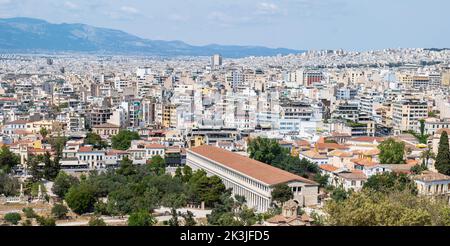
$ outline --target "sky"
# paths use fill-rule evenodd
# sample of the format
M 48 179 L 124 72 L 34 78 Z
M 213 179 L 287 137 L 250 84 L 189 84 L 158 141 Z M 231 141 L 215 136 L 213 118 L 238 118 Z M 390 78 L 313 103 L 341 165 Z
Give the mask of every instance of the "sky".
M 450 1 L 446 0 L 0 0 L 0 18 L 19 17 L 29 17 L 43 19 L 53 23 L 81 23 L 101 27 L 119 29 L 143 38 L 163 40 L 181 40 L 194 45 L 219 44 L 248 45 L 257 45 L 305 50 L 337 49 L 356 50 L 371 50 L 389 48 L 409 48 L 450 47 Z

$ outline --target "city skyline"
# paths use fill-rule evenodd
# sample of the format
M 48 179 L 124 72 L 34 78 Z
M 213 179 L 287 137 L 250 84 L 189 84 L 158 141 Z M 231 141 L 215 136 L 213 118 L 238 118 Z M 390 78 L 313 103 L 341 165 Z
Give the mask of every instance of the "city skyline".
M 41 18 L 53 23 L 80 23 L 102 27 L 118 29 L 144 38 L 163 40 L 180 40 L 195 45 L 218 44 L 231 45 L 257 45 L 305 50 L 335 49 L 358 50 L 374 50 L 388 48 L 446 48 L 449 28 L 445 26 L 446 20 L 445 9 L 450 6 L 450 2 L 439 0 L 423 1 L 419 0 L 387 2 L 387 0 L 376 1 L 334 0 L 313 1 L 307 0 L 296 1 L 292 0 L 272 1 L 188 1 L 178 2 L 171 0 L 163 2 L 157 1 L 59 1 L 49 0 L 39 1 L 41 8 L 35 9 L 36 0 L 15 1 L 11 0 L 0 0 L 0 18 L 21 17 Z

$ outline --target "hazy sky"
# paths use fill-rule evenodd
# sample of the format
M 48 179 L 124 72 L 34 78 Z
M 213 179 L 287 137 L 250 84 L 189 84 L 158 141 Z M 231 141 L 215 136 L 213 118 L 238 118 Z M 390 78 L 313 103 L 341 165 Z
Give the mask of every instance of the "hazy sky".
M 450 47 L 450 1 L 446 0 L 69 0 L 0 0 L 0 17 L 32 17 L 44 19 L 56 23 L 83 23 L 103 27 L 119 29 L 145 38 L 169 40 L 179 40 L 198 45 L 214 43 L 223 44 L 256 45 L 302 49 L 334 49 L 341 48 L 355 50 L 407 47 Z

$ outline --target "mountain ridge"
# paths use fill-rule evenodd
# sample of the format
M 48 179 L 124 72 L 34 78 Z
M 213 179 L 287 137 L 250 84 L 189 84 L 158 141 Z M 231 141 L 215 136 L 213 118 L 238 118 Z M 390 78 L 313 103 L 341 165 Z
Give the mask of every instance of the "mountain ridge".
M 70 52 L 112 54 L 144 55 L 155 56 L 210 56 L 213 54 L 219 53 L 225 57 L 235 58 L 253 56 L 268 56 L 294 54 L 302 53 L 305 51 L 283 48 L 269 48 L 261 46 L 224 45 L 212 44 L 201 46 L 194 46 L 178 40 L 169 41 L 144 39 L 120 30 L 105 28 L 101 28 L 80 23 L 69 23 L 53 24 L 44 20 L 25 17 L 16 17 L 14 18 L 0 18 L 0 51 L 11 53 L 39 52 Z

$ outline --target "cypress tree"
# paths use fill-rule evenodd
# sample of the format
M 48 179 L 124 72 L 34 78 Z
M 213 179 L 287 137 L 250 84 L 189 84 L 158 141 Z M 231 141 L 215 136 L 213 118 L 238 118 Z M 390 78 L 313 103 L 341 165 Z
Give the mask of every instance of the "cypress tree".
M 450 175 L 450 153 L 448 135 L 446 131 L 442 131 L 444 132 L 441 134 L 438 151 L 438 154 L 436 158 L 435 167 L 439 172 L 446 175 Z

